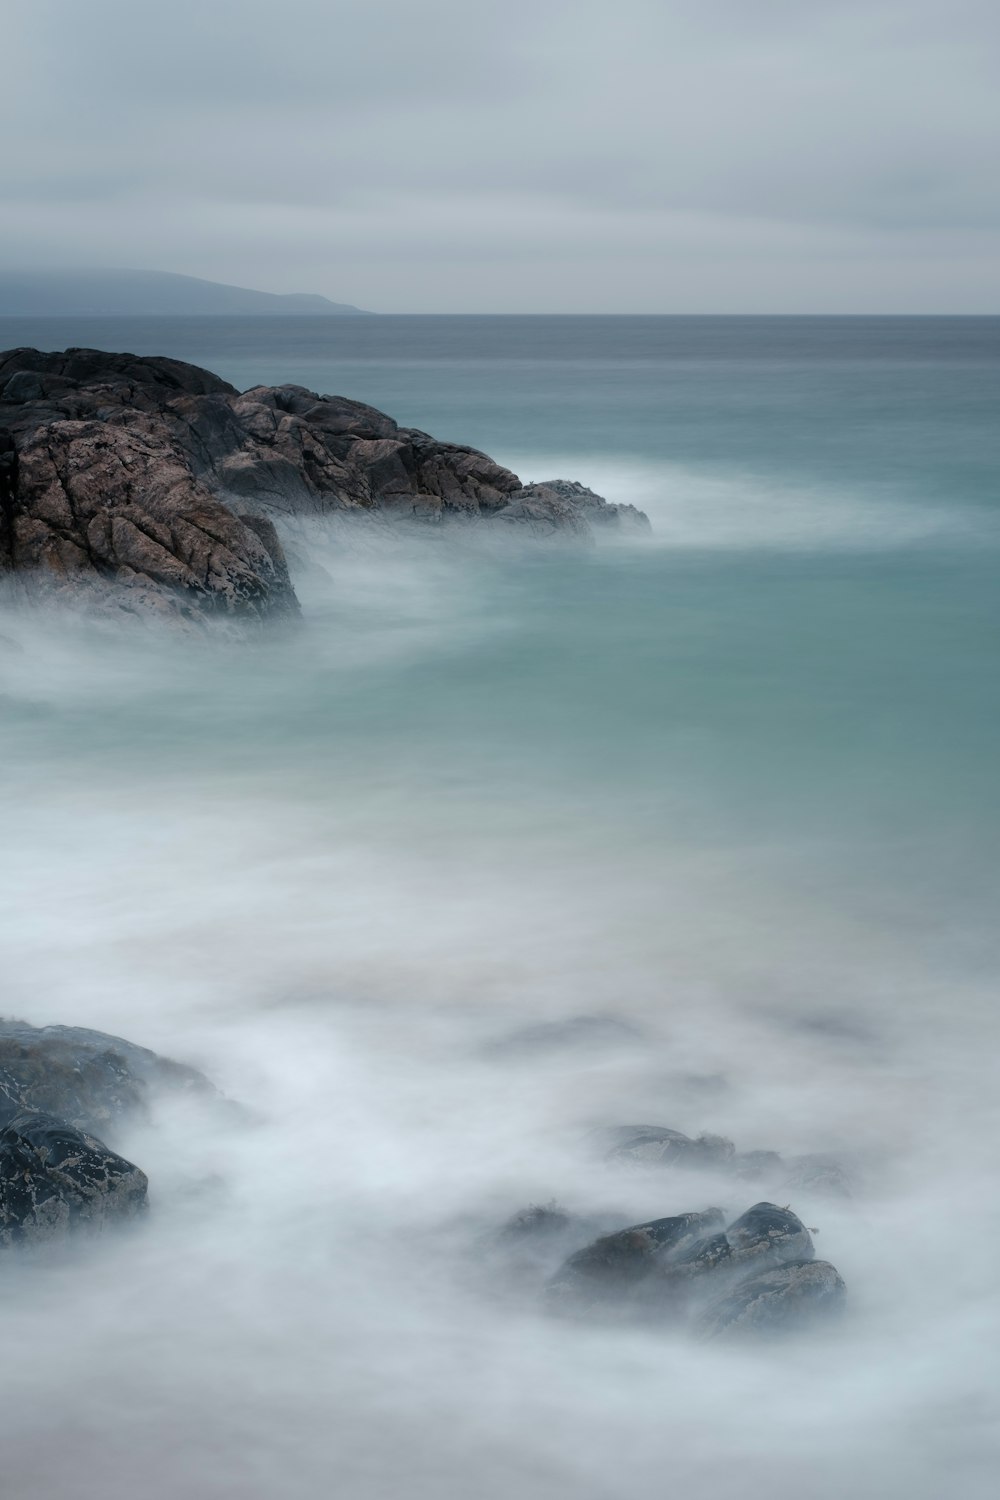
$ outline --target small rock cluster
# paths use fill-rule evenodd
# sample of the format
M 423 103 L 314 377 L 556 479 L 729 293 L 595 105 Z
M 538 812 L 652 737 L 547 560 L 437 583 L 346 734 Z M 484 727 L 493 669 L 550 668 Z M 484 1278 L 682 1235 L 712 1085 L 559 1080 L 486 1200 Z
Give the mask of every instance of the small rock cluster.
M 600 1237 L 567 1258 L 546 1285 L 546 1300 L 552 1311 L 574 1315 L 628 1315 L 651 1321 L 689 1326 L 705 1339 L 736 1333 L 772 1334 L 809 1323 L 842 1305 L 845 1286 L 832 1264 L 815 1260 L 811 1234 L 791 1209 L 761 1201 L 726 1226 L 722 1211 L 712 1208 L 633 1225 Z
M 163 1087 L 214 1095 L 211 1085 L 197 1072 L 123 1040 L 83 1028 L 56 1026 L 37 1028 L 20 1021 L 0 1020 L 0 1245 L 57 1245 L 80 1233 L 95 1234 L 136 1217 L 146 1209 L 147 1179 L 142 1170 L 109 1147 L 102 1138 L 128 1116 L 143 1113 L 154 1090 Z

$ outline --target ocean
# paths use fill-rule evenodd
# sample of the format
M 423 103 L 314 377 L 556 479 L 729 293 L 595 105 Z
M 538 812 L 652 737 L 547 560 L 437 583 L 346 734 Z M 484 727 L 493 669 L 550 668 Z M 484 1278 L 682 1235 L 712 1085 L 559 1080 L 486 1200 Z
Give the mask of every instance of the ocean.
M 346 538 L 319 526 L 293 549 L 304 624 L 292 637 L 192 642 L 0 603 L 5 1013 L 97 1027 L 195 1063 L 248 1109 L 224 1129 L 176 1107 L 131 1132 L 127 1153 L 150 1173 L 152 1211 L 142 1232 L 70 1263 L 7 1269 L 0 1287 L 7 1350 L 1 1423 L 7 1495 L 272 1500 L 318 1495 L 605 1500 L 665 1482 L 700 1498 L 918 1500 L 994 1494 L 998 1443 L 997 973 L 1000 566 L 1000 318 L 378 317 L 367 319 L 0 320 L 0 347 L 90 345 L 193 360 L 240 386 L 290 382 L 367 401 L 407 424 L 483 449 L 527 479 L 570 478 L 649 512 L 652 537 L 494 548 L 469 534 Z M 644 1326 L 563 1323 L 498 1283 L 490 1233 L 528 1203 L 635 1221 L 717 1204 L 734 1215 L 754 1201 L 753 1187 L 708 1173 L 621 1172 L 593 1152 L 594 1128 L 642 1122 L 728 1135 L 740 1149 L 833 1154 L 851 1174 L 852 1195 L 788 1194 L 850 1289 L 841 1324 L 773 1347 L 703 1345 Z M 521 1028 L 606 1017 L 602 1045 L 507 1046 Z

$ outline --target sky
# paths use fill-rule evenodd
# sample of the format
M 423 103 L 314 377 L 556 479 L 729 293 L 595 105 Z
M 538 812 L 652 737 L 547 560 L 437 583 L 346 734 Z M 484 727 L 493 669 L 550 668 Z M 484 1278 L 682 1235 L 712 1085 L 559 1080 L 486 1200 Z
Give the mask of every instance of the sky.
M 4 85 L 0 93 L 0 266 L 133 267 L 179 272 L 274 291 L 312 291 L 382 312 L 1000 312 L 1000 7 L 995 0 L 510 0 L 173 0 L 169 6 L 122 0 L 36 0 L 9 10 L 4 28 Z

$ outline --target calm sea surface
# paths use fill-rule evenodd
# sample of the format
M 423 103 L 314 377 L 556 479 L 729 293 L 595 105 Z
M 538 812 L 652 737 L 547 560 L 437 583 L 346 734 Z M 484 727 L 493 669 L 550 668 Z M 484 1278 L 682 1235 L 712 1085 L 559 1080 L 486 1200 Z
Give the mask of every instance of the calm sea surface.
M 407 424 L 483 449 L 527 478 L 570 477 L 649 511 L 652 541 L 501 550 L 448 536 L 367 544 L 319 531 L 296 554 L 305 626 L 295 641 L 190 646 L 4 609 L 2 659 L 7 1009 L 31 1019 L 98 1025 L 198 1062 L 261 1112 L 256 1132 L 210 1143 L 173 1115 L 133 1143 L 161 1196 L 148 1234 L 86 1270 L 55 1269 L 39 1303 L 9 1291 L 7 1370 L 30 1370 L 4 1397 L 12 1494 L 226 1496 L 457 1496 L 607 1499 L 670 1477 L 698 1498 L 991 1495 L 1000 1451 L 988 1393 L 997 1380 L 997 914 L 1000 897 L 1000 319 L 379 317 L 351 319 L 0 320 L 0 345 L 89 346 L 167 354 L 207 366 L 238 386 L 292 382 L 370 402 Z M 740 1147 L 840 1153 L 858 1180 L 852 1200 L 793 1200 L 852 1290 L 841 1332 L 773 1355 L 699 1349 L 634 1330 L 566 1329 L 484 1291 L 470 1272 L 484 1228 L 531 1200 L 640 1217 L 753 1200 L 726 1180 L 615 1178 L 581 1144 L 591 1125 L 634 1120 L 732 1135 Z M 598 1013 L 624 1019 L 644 1040 L 626 1053 L 487 1061 L 483 1046 L 520 1024 Z M 59 1361 L 42 1358 L 39 1316 L 59 1332 Z M 192 1207 L 190 1180 L 220 1182 Z

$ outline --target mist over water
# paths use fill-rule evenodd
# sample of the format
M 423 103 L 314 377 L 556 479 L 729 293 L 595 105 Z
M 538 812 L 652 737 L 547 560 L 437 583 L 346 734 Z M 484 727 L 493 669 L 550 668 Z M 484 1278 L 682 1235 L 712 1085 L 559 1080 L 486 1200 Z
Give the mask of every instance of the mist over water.
M 253 380 L 292 379 L 372 400 L 435 431 L 479 443 L 529 478 L 563 473 L 651 511 L 654 540 L 585 549 L 303 525 L 290 537 L 303 629 L 242 644 L 76 620 L 11 598 L 1 604 L 5 1013 L 110 1030 L 201 1067 L 247 1111 L 222 1120 L 170 1102 L 114 1144 L 150 1174 L 152 1210 L 142 1228 L 66 1262 L 5 1265 L 1 1288 L 6 1347 L 2 1432 L 6 1494 L 51 1497 L 474 1496 L 606 1500 L 655 1484 L 715 1497 L 984 1497 L 995 1492 L 997 1364 L 996 1019 L 998 535 L 988 475 L 996 440 L 983 415 L 998 375 L 982 352 L 850 351 L 883 424 L 854 432 L 854 387 L 837 361 L 707 360 L 700 386 L 668 359 L 626 378 L 620 350 L 539 356 L 500 351 L 478 385 L 455 350 L 413 370 L 398 348 L 362 365 L 259 336 Z M 733 1214 L 782 1190 L 703 1173 L 629 1170 L 600 1161 L 590 1131 L 644 1121 L 731 1136 L 739 1148 L 836 1154 L 856 1183 L 851 1198 L 786 1193 L 850 1289 L 843 1323 L 775 1347 L 704 1345 L 644 1327 L 555 1321 L 490 1258 L 491 1233 L 520 1207 L 542 1202 L 627 1223 L 716 1204 Z M 599 1045 L 504 1046 L 522 1028 L 587 1015 L 625 1023 Z M 603 424 L 612 390 L 643 410 L 620 441 Z M 718 415 L 700 447 L 692 402 Z M 526 422 L 546 393 L 565 416 Z

